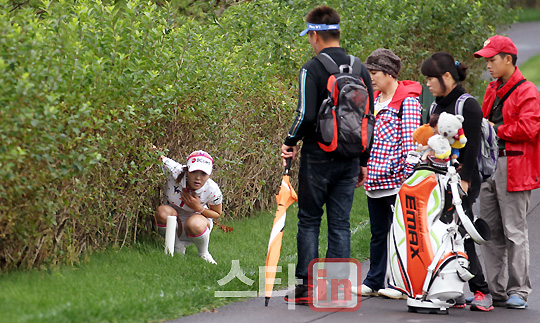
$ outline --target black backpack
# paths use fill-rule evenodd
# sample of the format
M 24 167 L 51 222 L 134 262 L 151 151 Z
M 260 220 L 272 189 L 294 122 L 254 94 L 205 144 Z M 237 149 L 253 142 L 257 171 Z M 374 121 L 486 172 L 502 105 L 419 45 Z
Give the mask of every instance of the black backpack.
M 317 119 L 316 132 L 319 145 L 324 151 L 331 152 L 340 157 L 357 157 L 367 150 L 371 142 L 375 120 L 374 116 L 370 108 L 368 92 L 360 74 L 363 65 L 359 58 L 350 55 L 350 63 L 338 66 L 329 55 L 322 53 L 316 57 L 324 66 L 330 75 L 327 82 L 328 96 L 321 105 Z

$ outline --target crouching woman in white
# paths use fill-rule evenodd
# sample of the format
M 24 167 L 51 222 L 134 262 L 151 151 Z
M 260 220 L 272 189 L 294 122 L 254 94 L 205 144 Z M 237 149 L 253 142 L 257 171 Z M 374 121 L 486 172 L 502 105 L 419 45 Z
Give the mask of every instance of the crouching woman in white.
M 216 264 L 208 249 L 210 235 L 213 225 L 213 219 L 220 218 L 222 211 L 222 194 L 218 186 L 210 177 L 212 171 L 213 161 L 212 157 L 206 152 L 199 150 L 190 154 L 187 160 L 187 165 L 183 165 L 162 155 L 163 168 L 168 180 L 166 190 L 166 204 L 158 207 L 155 216 L 159 232 L 163 236 L 165 236 L 167 216 L 176 216 L 178 225 L 175 243 L 175 253 L 185 254 L 185 247 L 193 243 L 197 247 L 199 256 L 211 263 Z

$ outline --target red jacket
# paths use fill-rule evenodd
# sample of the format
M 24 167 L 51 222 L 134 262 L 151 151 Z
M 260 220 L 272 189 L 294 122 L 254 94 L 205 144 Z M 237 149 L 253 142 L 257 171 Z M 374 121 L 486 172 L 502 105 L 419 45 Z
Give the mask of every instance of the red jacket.
M 527 81 L 516 88 L 503 104 L 503 124 L 498 127 L 497 134 L 501 139 L 505 140 L 506 150 L 511 151 L 523 151 L 523 155 L 507 156 L 507 191 L 522 191 L 535 189 L 540 187 L 540 97 L 536 86 L 531 82 Z M 509 80 L 501 89 L 496 90 L 501 83 L 501 79 L 491 82 L 487 87 L 482 107 L 484 117 L 487 118 L 492 108 L 496 96 L 501 98 L 518 82 L 524 78 L 518 67 Z

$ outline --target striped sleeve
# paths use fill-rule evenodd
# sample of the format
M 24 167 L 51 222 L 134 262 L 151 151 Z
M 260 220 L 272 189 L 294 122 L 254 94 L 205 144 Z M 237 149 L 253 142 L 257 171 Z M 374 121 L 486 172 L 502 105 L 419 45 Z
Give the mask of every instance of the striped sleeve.
M 298 105 L 296 111 L 296 116 L 287 136 L 284 143 L 288 146 L 295 146 L 298 141 L 304 138 L 307 132 L 315 123 L 318 109 L 317 104 L 317 100 L 318 90 L 315 81 L 306 68 L 302 68 L 299 75 L 299 90 Z

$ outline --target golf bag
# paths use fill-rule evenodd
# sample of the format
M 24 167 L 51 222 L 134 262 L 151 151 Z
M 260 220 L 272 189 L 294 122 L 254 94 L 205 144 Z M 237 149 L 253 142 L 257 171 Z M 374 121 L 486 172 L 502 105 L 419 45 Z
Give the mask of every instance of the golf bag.
M 474 276 L 468 271 L 469 261 L 464 249 L 464 240 L 468 235 L 478 243 L 483 243 L 489 234 L 484 231 L 483 222 L 477 229 L 465 213 L 461 203 L 461 198 L 464 193 L 459 185 L 459 176 L 453 166 L 438 163 L 429 158 L 427 162 L 422 162 L 411 176 L 403 183 L 396 200 L 393 221 L 388 238 L 388 274 L 389 284 L 408 296 L 407 304 L 410 312 L 446 314 L 448 308 L 454 305 L 454 299 L 462 295 L 465 282 Z M 485 233 L 480 234 L 478 230 Z

